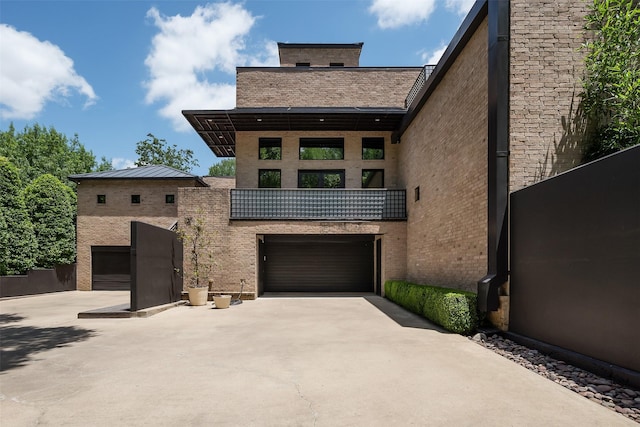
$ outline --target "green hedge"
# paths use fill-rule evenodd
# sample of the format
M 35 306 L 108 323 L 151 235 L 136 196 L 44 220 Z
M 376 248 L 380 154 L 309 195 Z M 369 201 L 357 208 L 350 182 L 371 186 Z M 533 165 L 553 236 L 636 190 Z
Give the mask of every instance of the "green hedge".
M 385 286 L 385 294 L 388 299 L 415 313 L 423 316 L 452 332 L 462 334 L 470 334 L 474 332 L 478 324 L 477 308 L 477 297 L 474 293 L 458 290 L 410 283 L 405 281 L 386 281 Z

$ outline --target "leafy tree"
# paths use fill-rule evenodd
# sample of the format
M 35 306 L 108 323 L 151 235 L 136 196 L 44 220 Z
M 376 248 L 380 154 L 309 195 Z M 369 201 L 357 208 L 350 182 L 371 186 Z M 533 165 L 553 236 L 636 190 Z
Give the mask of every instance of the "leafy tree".
M 102 156 L 100 162 L 95 168 L 96 173 L 97 172 L 114 170 L 114 168 L 111 160 L 106 158 L 105 156 Z
M 5 157 L 0 157 L 0 216 L 4 217 L 0 223 L 0 241 L 5 244 L 0 261 L 0 272 L 7 274 L 16 274 L 23 273 L 35 266 L 35 255 L 37 248 L 33 225 L 30 220 L 27 212 L 22 192 L 22 186 L 17 168 Z
M 74 220 L 76 200 L 76 195 L 72 190 L 51 174 L 45 174 L 35 179 L 24 191 L 25 201 L 30 219 L 33 224 L 38 247 L 36 253 L 36 266 L 49 268 L 57 264 L 71 264 L 75 258 L 75 231 Z
M 39 176 L 49 172 L 71 188 L 75 189 L 75 184 L 68 180 L 68 175 L 91 172 L 95 165 L 95 156 L 80 143 L 76 134 L 70 141 L 65 135 L 58 132 L 52 127 L 48 129 L 37 124 L 26 126 L 22 132 L 16 132 L 14 127 L 11 123 L 7 131 L 0 131 L 0 156 L 5 156 L 17 167 L 20 175 L 21 181 L 25 186 Z
M 586 29 L 591 31 L 593 38 L 583 46 L 588 51 L 585 61 L 585 75 L 583 86 L 582 104 L 588 120 L 590 131 L 584 153 L 584 160 L 588 161 L 640 143 L 640 9 L 638 0 L 594 0 L 586 17 Z
M 178 149 L 176 145 L 169 146 L 165 139 L 159 139 L 149 132 L 147 139 L 140 141 L 136 144 L 136 152 L 138 159 L 135 163 L 136 166 L 161 165 L 169 166 L 189 173 L 193 167 L 199 166 L 198 160 L 193 159 L 193 151 L 189 149 Z
M 234 157 L 230 159 L 222 159 L 219 163 L 212 165 L 209 169 L 209 176 L 222 177 L 235 176 L 236 168 L 236 161 Z

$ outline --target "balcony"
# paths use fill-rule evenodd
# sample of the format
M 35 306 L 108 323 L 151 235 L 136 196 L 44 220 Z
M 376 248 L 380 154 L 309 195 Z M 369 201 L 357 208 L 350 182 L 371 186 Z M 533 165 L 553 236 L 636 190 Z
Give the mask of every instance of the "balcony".
M 406 190 L 368 189 L 232 189 L 231 194 L 231 210 L 230 219 L 235 220 L 313 220 L 336 221 L 406 221 Z

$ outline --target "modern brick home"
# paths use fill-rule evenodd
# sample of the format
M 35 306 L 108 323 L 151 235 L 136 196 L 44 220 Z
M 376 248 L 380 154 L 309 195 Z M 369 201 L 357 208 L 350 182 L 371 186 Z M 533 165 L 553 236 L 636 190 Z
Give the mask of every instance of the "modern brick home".
M 77 290 L 106 290 L 129 289 L 130 260 L 129 255 L 131 228 L 130 221 L 139 221 L 164 228 L 175 226 L 178 216 L 179 188 L 186 187 L 196 188 L 208 186 L 201 178 L 166 166 L 147 166 L 137 168 L 81 174 L 70 176 L 71 180 L 77 183 L 78 204 L 77 221 Z
M 217 290 L 238 291 L 241 279 L 246 280 L 245 297 L 256 297 L 263 292 L 292 291 L 367 291 L 380 293 L 383 281 L 394 278 L 471 290 L 496 296 L 499 288 L 508 293 L 508 193 L 578 165 L 580 154 L 574 121 L 582 64 L 583 19 L 587 4 L 568 1 L 477 1 L 436 67 L 359 67 L 360 44 L 279 44 L 280 67 L 242 67 L 237 69 L 237 105 L 231 110 L 183 111 L 184 116 L 217 156 L 237 158 L 236 188 L 180 188 L 179 219 L 204 211 L 216 262 L 214 278 Z

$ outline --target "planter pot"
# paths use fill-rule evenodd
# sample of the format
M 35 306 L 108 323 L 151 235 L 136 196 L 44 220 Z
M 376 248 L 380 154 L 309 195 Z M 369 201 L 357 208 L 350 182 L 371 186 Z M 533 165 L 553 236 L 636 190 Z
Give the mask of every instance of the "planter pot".
M 204 287 L 196 288 L 191 287 L 187 288 L 188 291 L 190 304 L 193 306 L 202 306 L 207 303 L 208 295 L 208 288 Z
M 215 308 L 222 309 L 228 308 L 230 304 L 231 299 L 231 295 L 221 295 L 219 296 L 215 296 L 213 297 Z

